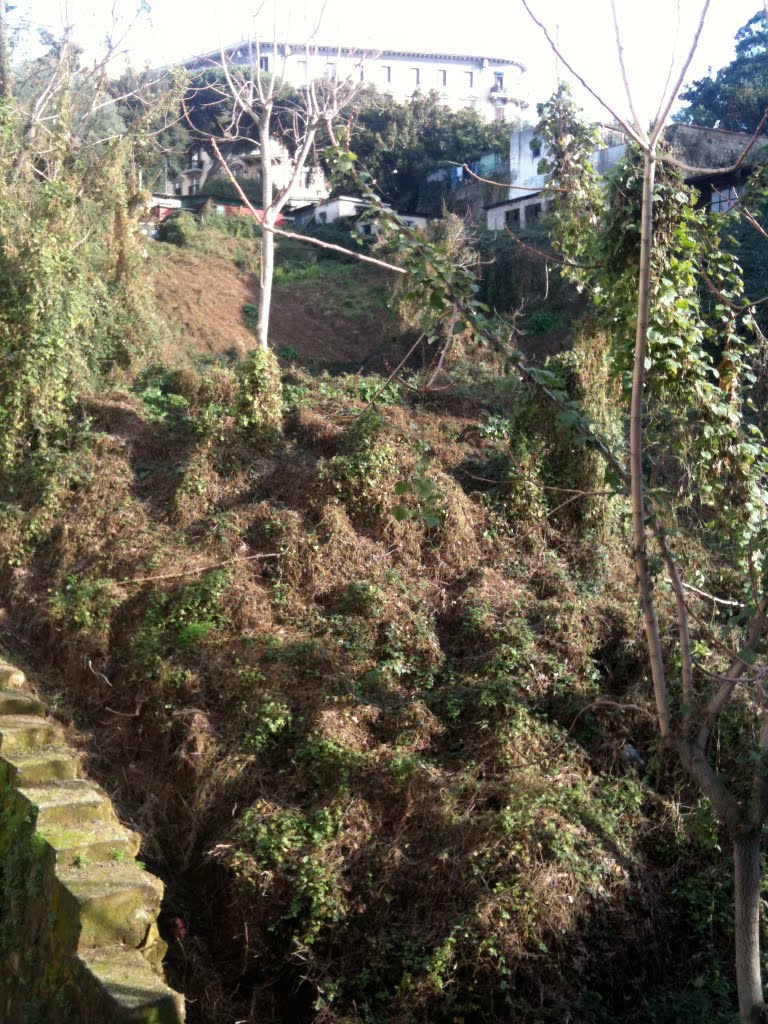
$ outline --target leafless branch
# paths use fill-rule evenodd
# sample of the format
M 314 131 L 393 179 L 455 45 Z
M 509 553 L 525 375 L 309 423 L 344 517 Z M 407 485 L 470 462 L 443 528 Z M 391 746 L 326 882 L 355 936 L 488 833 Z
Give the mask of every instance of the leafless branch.
M 615 34 L 615 38 L 620 70 L 630 111 L 634 121 L 634 127 L 639 137 L 647 144 L 648 140 L 647 134 L 637 114 L 626 70 L 624 58 L 624 50 L 619 27 L 618 17 L 615 0 L 611 0 L 611 5 Z
M 681 25 L 681 0 L 677 0 L 676 5 L 676 23 L 675 34 L 673 42 L 667 76 L 660 98 L 659 104 L 654 120 L 658 121 L 661 116 L 662 110 L 662 106 L 667 95 L 674 68 Z
M 744 607 L 740 602 L 733 600 L 719 598 L 688 583 L 682 582 L 682 587 L 687 590 L 705 599 L 717 604 L 734 607 Z
M 466 163 L 459 166 L 475 180 L 481 183 L 504 189 L 514 188 L 521 191 L 540 192 L 569 193 L 569 189 L 550 185 L 540 186 L 524 186 L 512 183 L 501 183 L 482 177 L 471 170 Z
M 280 558 L 280 553 L 267 553 L 244 556 L 239 556 L 207 565 L 175 572 L 143 577 L 124 579 L 118 582 L 122 584 L 137 584 L 175 578 L 207 572 L 217 568 L 236 564 L 242 562 L 275 558 Z
M 550 47 L 558 58 L 570 72 L 589 93 L 614 119 L 639 146 L 644 147 L 643 140 L 624 118 L 620 117 L 616 111 L 598 94 L 564 57 L 556 42 L 552 38 L 548 30 L 541 20 L 536 17 L 526 0 L 520 0 L 533 22 L 541 29 Z
M 672 106 L 681 88 L 689 67 L 694 57 L 705 22 L 711 0 L 704 0 L 699 20 L 692 43 L 674 86 L 670 92 L 666 103 L 662 109 L 650 139 L 650 147 L 653 152 L 663 131 Z
M 280 236 L 293 239 L 328 250 L 341 253 L 362 262 L 368 263 L 396 273 L 403 274 L 408 273 L 405 269 L 378 259 L 305 235 L 273 227 L 273 233 Z M 245 194 L 222 155 L 215 139 L 211 138 L 210 141 L 215 153 L 221 164 L 222 168 L 237 191 L 240 198 L 256 219 L 260 220 L 259 214 Z

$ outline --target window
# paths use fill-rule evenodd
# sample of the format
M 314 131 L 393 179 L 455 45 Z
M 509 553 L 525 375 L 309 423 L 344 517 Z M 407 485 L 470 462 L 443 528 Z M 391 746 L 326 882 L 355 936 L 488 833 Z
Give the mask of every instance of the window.
M 420 70 L 417 66 L 411 69 L 412 75 L 412 79 L 413 83 L 417 88 L 420 84 Z
M 710 204 L 710 210 L 715 213 L 724 213 L 734 206 L 738 200 L 738 194 L 736 188 L 733 186 L 722 185 L 718 186 L 713 185 L 712 188 Z
M 539 159 L 541 155 L 541 145 L 531 146 L 531 150 L 533 159 Z
M 445 88 L 447 84 L 447 71 L 444 69 L 439 69 L 437 73 L 437 82 L 439 87 Z
M 300 79 L 305 82 L 307 81 L 307 60 L 298 60 L 298 70 Z
M 325 67 L 325 79 L 336 80 L 336 64 L 328 62 Z
M 465 75 L 465 84 L 467 88 L 472 89 L 474 85 L 474 71 L 469 71 L 464 73 Z
M 385 65 L 381 65 L 381 79 L 383 83 L 387 84 L 391 82 L 391 66 Z
M 320 223 L 325 224 L 327 221 L 327 212 L 324 211 L 317 214 L 318 220 Z
M 499 72 L 494 72 L 494 83 L 493 87 L 494 91 L 501 92 L 504 88 L 504 77 L 503 73 Z
M 259 67 L 261 71 L 265 72 L 269 72 L 269 58 L 266 56 L 261 56 L 259 59 Z
M 498 121 L 505 121 L 505 111 L 503 106 L 497 105 L 494 110 L 494 119 Z
M 520 212 L 519 208 L 513 208 L 505 211 L 505 221 L 508 227 L 513 227 L 520 226 Z
M 538 221 L 542 214 L 542 203 L 536 203 L 526 207 L 526 220 L 530 223 L 534 223 Z

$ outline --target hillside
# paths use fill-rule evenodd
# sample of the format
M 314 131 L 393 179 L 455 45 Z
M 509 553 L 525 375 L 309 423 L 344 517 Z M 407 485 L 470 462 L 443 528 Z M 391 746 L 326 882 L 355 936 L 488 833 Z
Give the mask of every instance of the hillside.
M 316 368 L 344 366 L 353 371 L 380 360 L 395 340 L 387 318 L 389 291 L 385 272 L 331 260 L 318 263 L 301 260 L 278 269 L 273 300 L 273 345 L 276 351 L 291 349 L 302 363 Z M 206 358 L 241 357 L 255 343 L 249 323 L 247 308 L 255 309 L 258 296 L 258 276 L 248 264 L 248 258 L 254 259 L 253 244 L 219 236 L 220 254 L 162 245 L 162 256 L 155 270 L 155 290 L 160 311 L 176 336 L 179 346 L 193 355 Z
M 334 263 L 289 271 L 277 290 L 274 345 L 295 350 L 283 362 L 284 430 L 251 434 L 238 423 L 238 359 L 249 342 L 246 307 L 255 293 L 240 250 L 215 255 L 160 246 L 151 255 L 161 315 L 172 330 L 159 363 L 114 378 L 112 389 L 82 399 L 95 433 L 58 464 L 43 506 L 22 500 L 1 518 L 3 639 L 83 745 L 90 773 L 109 789 L 124 816 L 143 836 L 143 859 L 167 886 L 161 925 L 170 944 L 168 978 L 185 993 L 192 1024 L 280 1021 L 383 1024 L 731 1021 L 729 888 L 711 814 L 659 752 L 652 723 L 622 498 L 604 496 L 604 471 L 532 389 L 506 374 L 488 352 L 460 352 L 450 389 L 428 396 L 359 368 L 366 361 L 386 362 L 403 344 L 386 336 L 386 289 L 378 276 Z M 584 334 L 573 351 L 549 364 L 601 423 L 612 415 L 602 339 Z

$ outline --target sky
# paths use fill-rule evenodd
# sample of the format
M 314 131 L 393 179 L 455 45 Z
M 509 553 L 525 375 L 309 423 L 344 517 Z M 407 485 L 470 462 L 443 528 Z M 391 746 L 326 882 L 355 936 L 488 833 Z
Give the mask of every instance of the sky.
M 267 0 L 262 4 L 229 0 L 149 0 L 150 8 L 137 17 L 125 39 L 121 64 L 160 66 L 247 37 L 250 32 L 270 39 L 276 17 L 278 38 L 302 43 L 320 23 L 316 40 L 375 49 L 411 49 L 429 52 L 466 53 L 519 60 L 528 67 L 522 81 L 531 105 L 550 96 L 560 78 L 574 82 L 566 68 L 558 61 L 539 28 L 533 23 L 520 0 L 389 0 L 378 4 L 357 0 Z M 674 54 L 678 55 L 672 82 L 689 47 L 703 0 L 615 0 L 634 104 L 642 121 L 650 119 L 657 110 Z M 616 112 L 626 117 L 628 107 L 619 69 L 610 0 L 528 0 L 533 12 L 543 21 L 568 62 Z M 30 30 L 39 24 L 56 33 L 65 22 L 73 26 L 74 36 L 90 55 L 99 52 L 115 11 L 119 35 L 133 20 L 140 0 L 68 0 L 17 0 L 10 21 Z M 719 68 L 732 59 L 735 32 L 760 8 L 759 0 L 711 0 L 708 16 L 686 82 Z M 610 117 L 576 84 L 576 95 L 591 118 Z

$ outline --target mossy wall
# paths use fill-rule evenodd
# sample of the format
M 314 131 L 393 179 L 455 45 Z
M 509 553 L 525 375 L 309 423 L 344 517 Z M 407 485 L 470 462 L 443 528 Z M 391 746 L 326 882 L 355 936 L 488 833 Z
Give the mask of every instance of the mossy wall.
M 79 777 L 78 757 L 65 743 L 61 727 L 45 718 L 43 706 L 22 688 L 24 675 L 0 662 L 0 979 L 0 1020 L 5 1024 L 102 1024 L 179 1024 L 184 1020 L 183 1000 L 164 984 L 158 966 L 166 949 L 157 932 L 156 917 L 162 892 L 162 883 L 136 865 L 137 838 L 120 824 L 105 793 Z

